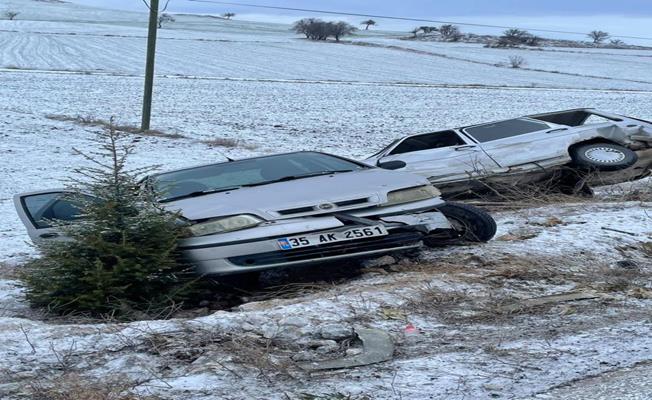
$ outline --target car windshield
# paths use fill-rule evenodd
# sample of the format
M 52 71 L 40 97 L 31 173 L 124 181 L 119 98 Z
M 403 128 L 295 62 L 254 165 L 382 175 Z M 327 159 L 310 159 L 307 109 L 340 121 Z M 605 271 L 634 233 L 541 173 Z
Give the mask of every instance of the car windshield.
M 274 182 L 304 178 L 326 174 L 359 170 L 369 168 L 362 164 L 325 154 L 313 152 L 300 152 L 294 153 L 262 157 L 228 162 L 192 168 L 156 175 L 150 178 L 149 182 L 160 195 L 160 201 L 168 201 L 206 193 L 237 189 L 241 187 L 262 185 Z

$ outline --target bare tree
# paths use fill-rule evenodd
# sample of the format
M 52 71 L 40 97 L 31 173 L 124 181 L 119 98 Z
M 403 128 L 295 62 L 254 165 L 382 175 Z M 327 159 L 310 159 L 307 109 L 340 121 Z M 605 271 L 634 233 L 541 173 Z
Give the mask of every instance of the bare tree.
M 348 23 L 343 21 L 340 21 L 335 23 L 330 23 L 330 31 L 333 36 L 338 43 L 340 41 L 340 37 L 350 35 L 358 29 Z
M 625 46 L 626 44 L 625 42 L 619 39 L 613 39 L 611 40 L 610 40 L 609 44 L 613 46 L 620 47 Z
M 293 24 L 293 30 L 298 33 L 304 34 L 308 39 L 315 40 L 325 40 L 332 36 L 333 36 L 337 42 L 342 36 L 349 35 L 358 29 L 343 21 L 335 22 L 326 22 L 319 19 L 311 18 L 307 18 L 298 21 Z
M 306 18 L 295 22 L 292 29 L 296 32 L 300 33 L 305 35 L 307 39 L 314 40 L 326 40 L 329 35 L 328 23 L 319 19 L 313 18 Z
M 418 28 L 419 30 L 423 31 L 424 35 L 428 34 L 429 33 L 435 32 L 439 30 L 437 27 L 431 26 L 422 26 Z
M 527 31 L 519 29 L 513 28 L 505 30 L 499 40 L 499 44 L 503 44 L 506 47 L 511 47 L 520 45 L 525 43 L 529 35 Z
M 365 21 L 363 21 L 359 24 L 364 25 L 365 25 L 365 30 L 368 30 L 370 26 L 376 26 L 377 24 L 377 22 L 371 19 Z
M 9 20 L 14 20 L 19 14 L 19 12 L 13 11 L 5 11 L 3 15 Z
M 609 38 L 609 33 L 607 32 L 602 31 L 598 30 L 594 30 L 587 34 L 588 37 L 592 39 L 594 44 L 596 44 L 596 45 L 601 43 L 605 40 Z
M 499 37 L 496 47 L 516 47 L 521 45 L 532 46 L 538 46 L 541 39 L 536 36 L 531 34 L 527 31 L 515 28 L 511 28 L 504 31 L 502 36 Z
M 162 28 L 164 23 L 173 22 L 175 22 L 176 21 L 174 17 L 171 15 L 166 13 L 162 13 L 158 18 L 158 27 L 159 29 Z
M 236 14 L 231 12 L 228 12 L 223 14 L 222 13 L 222 17 L 228 20 L 232 19 L 231 18 L 236 16 Z
M 521 68 L 521 67 L 526 65 L 527 64 L 525 59 L 521 56 L 515 55 L 509 57 L 509 65 L 513 68 Z
M 441 38 L 445 41 L 458 41 L 462 38 L 462 34 L 458 26 L 449 24 L 439 26 L 439 31 Z

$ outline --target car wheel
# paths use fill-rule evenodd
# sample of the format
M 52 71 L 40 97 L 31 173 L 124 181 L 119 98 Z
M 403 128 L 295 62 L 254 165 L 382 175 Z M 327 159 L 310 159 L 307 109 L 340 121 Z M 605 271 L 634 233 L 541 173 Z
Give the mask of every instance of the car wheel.
M 495 221 L 492 216 L 485 211 L 477 207 L 466 204 L 452 202 L 448 202 L 443 206 L 438 208 L 441 213 L 447 218 L 453 227 L 457 234 L 457 238 L 453 239 L 453 242 L 467 241 L 468 242 L 485 242 L 491 239 L 495 235 L 497 227 Z M 435 237 L 425 237 L 424 244 L 431 247 L 439 246 L 452 243 L 450 239 L 443 241 L 439 238 Z
M 613 171 L 628 168 L 637 162 L 638 158 L 635 152 L 623 146 L 610 143 L 590 143 L 579 145 L 571 148 L 570 154 L 576 166 L 601 171 Z

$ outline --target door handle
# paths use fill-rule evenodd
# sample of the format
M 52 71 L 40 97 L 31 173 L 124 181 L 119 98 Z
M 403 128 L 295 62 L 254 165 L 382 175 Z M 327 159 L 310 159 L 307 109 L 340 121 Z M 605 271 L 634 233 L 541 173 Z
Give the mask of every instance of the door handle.
M 474 145 L 462 145 L 464 146 L 459 146 L 455 147 L 455 151 L 471 150 L 475 150 L 476 146 Z
M 43 239 L 50 238 L 54 238 L 59 236 L 59 234 L 57 233 L 51 232 L 49 233 L 44 233 L 39 235 L 40 238 L 45 238 Z
M 569 128 L 558 128 L 550 130 L 549 130 L 544 133 L 551 133 L 560 131 L 564 131 L 568 129 Z

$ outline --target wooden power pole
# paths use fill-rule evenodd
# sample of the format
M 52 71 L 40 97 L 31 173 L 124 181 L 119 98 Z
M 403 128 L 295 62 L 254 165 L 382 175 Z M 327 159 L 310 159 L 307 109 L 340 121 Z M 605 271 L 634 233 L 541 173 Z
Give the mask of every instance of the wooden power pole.
M 149 14 L 149 22 L 147 46 L 145 81 L 143 103 L 142 114 L 141 131 L 145 131 L 150 129 L 151 114 L 153 91 L 153 87 L 155 67 L 155 62 L 156 46 L 158 22 L 159 0 L 151 0 L 149 4 L 150 13 Z

